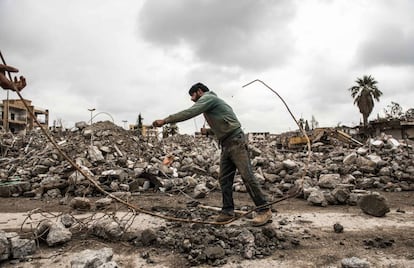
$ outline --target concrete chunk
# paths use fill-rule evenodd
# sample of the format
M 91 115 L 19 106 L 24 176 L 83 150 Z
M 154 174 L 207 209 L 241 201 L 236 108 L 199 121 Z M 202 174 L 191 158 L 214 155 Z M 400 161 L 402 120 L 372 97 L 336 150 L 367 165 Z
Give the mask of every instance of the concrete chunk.
M 358 202 L 358 205 L 364 213 L 374 216 L 378 217 L 382 217 L 386 215 L 390 210 L 390 209 L 385 198 L 382 196 L 378 194 L 369 194 L 361 197 Z

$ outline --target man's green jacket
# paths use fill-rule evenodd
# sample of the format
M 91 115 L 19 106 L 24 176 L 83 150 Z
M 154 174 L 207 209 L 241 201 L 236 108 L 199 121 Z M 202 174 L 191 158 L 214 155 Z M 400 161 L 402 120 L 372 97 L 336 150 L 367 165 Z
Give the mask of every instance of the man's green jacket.
M 192 118 L 202 113 L 203 113 L 209 125 L 217 138 L 222 141 L 229 136 L 240 129 L 241 125 L 235 114 L 230 106 L 216 95 L 213 91 L 208 91 L 203 94 L 195 103 L 194 105 L 189 108 L 175 114 L 169 115 L 165 120 L 166 123 L 172 123 L 181 122 Z

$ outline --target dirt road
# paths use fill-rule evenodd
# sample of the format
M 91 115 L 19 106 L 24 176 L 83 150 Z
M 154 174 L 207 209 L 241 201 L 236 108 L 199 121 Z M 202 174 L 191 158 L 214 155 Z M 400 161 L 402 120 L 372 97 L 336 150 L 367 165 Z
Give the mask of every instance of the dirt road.
M 379 218 L 364 214 L 358 207 L 344 206 L 336 206 L 320 207 L 312 206 L 302 199 L 290 199 L 274 205 L 275 212 L 272 221 L 267 226 L 296 239 L 283 249 L 276 249 L 268 256 L 255 256 L 252 260 L 236 255 L 226 256 L 220 267 L 341 267 L 341 259 L 355 257 L 367 261 L 373 267 L 414 267 L 414 192 L 382 193 L 387 199 L 391 210 L 385 217 Z M 146 247 L 132 245 L 126 241 L 120 242 L 105 241 L 84 233 L 78 233 L 65 245 L 50 248 L 42 244 L 29 261 L 21 262 L 14 260 L 1 263 L 4 267 L 70 267 L 70 262 L 78 252 L 87 249 L 99 249 L 110 246 L 114 252 L 114 260 L 122 267 L 186 267 L 190 266 L 187 256 L 175 250 L 154 245 Z M 27 230 L 43 217 L 27 219 L 27 212 L 37 208 L 50 212 L 70 212 L 68 205 L 60 205 L 58 200 L 34 200 L 23 198 L 0 198 L 0 230 L 21 232 L 20 228 Z M 185 208 L 188 196 L 154 193 L 133 197 L 131 202 L 148 209 L 170 208 L 177 211 Z M 165 226 L 169 228 L 171 223 L 140 213 L 134 220 L 131 230 L 141 230 Z M 211 206 L 220 206 L 220 193 L 216 191 L 200 201 Z M 251 205 L 247 194 L 235 193 L 236 205 Z M 248 219 L 241 219 L 223 228 L 244 228 L 249 225 Z M 336 233 L 333 227 L 336 222 L 343 226 L 343 232 Z M 85 217 L 86 213 L 72 213 L 78 217 Z M 209 267 L 209 264 L 200 264 L 199 267 Z M 186 232 L 184 224 L 181 231 Z

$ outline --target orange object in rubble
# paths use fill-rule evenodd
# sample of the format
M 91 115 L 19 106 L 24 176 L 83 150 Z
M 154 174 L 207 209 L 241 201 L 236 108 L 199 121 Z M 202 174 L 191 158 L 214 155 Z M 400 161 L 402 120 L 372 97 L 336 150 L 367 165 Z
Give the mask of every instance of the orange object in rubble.
M 167 155 L 164 159 L 163 161 L 163 165 L 169 166 L 173 161 L 174 160 L 174 156 L 172 155 Z

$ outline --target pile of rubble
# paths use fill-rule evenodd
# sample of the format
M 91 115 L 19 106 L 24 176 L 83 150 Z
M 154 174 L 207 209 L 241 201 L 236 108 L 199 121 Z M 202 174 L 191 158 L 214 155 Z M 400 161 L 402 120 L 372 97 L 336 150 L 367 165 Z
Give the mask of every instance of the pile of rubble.
M 139 138 L 133 133 L 106 121 L 88 125 L 81 121 L 74 130 L 64 133 L 51 133 L 61 149 L 85 172 L 95 179 L 104 190 L 114 193 L 134 193 L 150 190 L 170 191 L 178 188 L 201 198 L 210 191 L 218 188 L 218 179 L 220 150 L 216 142 L 210 138 L 197 138 L 187 135 L 178 135 L 158 141 L 147 141 Z M 384 135 L 376 139 L 369 140 L 366 145 L 356 149 L 350 149 L 345 146 L 317 143 L 312 145 L 311 160 L 308 164 L 308 152 L 304 151 L 282 153 L 278 151 L 272 142 L 264 142 L 250 147 L 254 172 L 265 190 L 269 195 L 277 197 L 282 195 L 296 184 L 301 183 L 304 188 L 303 198 L 307 199 L 310 203 L 325 206 L 329 204 L 344 204 L 355 205 L 359 196 L 367 190 L 404 191 L 414 190 L 414 155 L 412 146 L 389 136 Z M 2 133 L 0 168 L 0 197 L 21 196 L 43 198 L 60 198 L 64 196 L 88 196 L 101 195 L 68 161 L 66 161 L 38 129 L 23 136 L 14 136 L 9 133 Z M 245 191 L 245 187 L 239 175 L 235 176 L 234 191 Z
M 73 215 L 63 214 L 55 220 L 44 220 L 34 230 L 34 239 L 21 238 L 17 233 L 0 231 L 0 262 L 5 260 L 14 259 L 16 263 L 22 260 L 30 261 L 30 257 L 36 252 L 36 244 L 45 244 L 50 247 L 56 247 L 71 241 L 73 233 L 78 233 L 80 228 L 85 232 L 106 241 L 122 241 L 136 247 L 148 249 L 142 253 L 141 257 L 149 263 L 153 262 L 150 249 L 154 247 L 180 253 L 192 266 L 206 264 L 216 266 L 224 264 L 228 261 L 228 256 L 240 256 L 246 259 L 257 259 L 272 255 L 277 250 L 290 249 L 300 245 L 300 238 L 290 228 L 282 226 L 275 228 L 269 225 L 261 228 L 255 228 L 248 225 L 234 226 L 215 226 L 199 224 L 185 224 L 177 222 L 169 222 L 160 227 L 135 230 L 127 230 L 126 225 L 129 224 L 125 220 L 112 218 L 108 215 L 92 221 L 87 224 L 80 224 Z M 211 211 L 193 207 L 181 209 L 181 215 L 188 214 L 197 218 L 207 218 L 213 216 Z M 80 263 L 78 267 L 92 267 L 90 261 L 96 261 L 95 258 L 90 259 L 90 254 L 86 254 L 85 259 L 80 259 L 78 253 L 71 263 Z M 176 217 L 177 210 L 161 211 Z M 112 250 L 109 258 L 105 257 L 105 261 L 110 261 L 112 257 Z M 115 265 L 106 267 L 120 267 Z
M 210 157 L 209 152 L 217 158 L 216 151 L 213 147 L 208 148 L 209 141 L 196 141 L 191 137 L 187 135 L 151 142 L 140 139 L 132 133 L 121 128 L 109 122 L 99 122 L 91 126 L 79 122 L 76 129 L 65 133 L 51 133 L 63 152 L 77 164 L 84 171 L 100 183 L 104 190 L 112 192 L 135 192 L 142 191 L 155 187 L 163 191 L 168 190 L 174 185 L 197 185 L 199 180 L 214 180 L 209 175 Z M 5 197 L 11 196 L 44 197 L 59 198 L 67 194 L 78 196 L 92 195 L 99 194 L 81 174 L 58 152 L 41 132 L 38 130 L 23 136 L 14 136 L 9 133 L 1 133 L 2 137 L 0 165 L 0 196 Z M 173 163 L 168 167 L 161 162 L 168 155 L 174 155 Z
M 325 206 L 333 204 L 359 205 L 364 212 L 376 216 L 383 216 L 390 210 L 380 194 L 372 191 L 414 191 L 414 154 L 412 145 L 383 134 L 378 138 L 367 141 L 365 145 L 354 149 L 338 144 L 313 143 L 310 160 L 308 151 L 279 152 L 272 141 L 249 145 L 255 174 L 266 193 L 272 198 L 279 198 L 297 184 L 303 187 L 302 197 L 312 205 Z M 61 150 L 106 191 L 121 198 L 147 191 L 173 192 L 178 190 L 197 198 L 203 198 L 210 192 L 219 189 L 218 181 L 220 150 L 216 141 L 207 137 L 195 137 L 187 135 L 178 135 L 159 140 L 146 140 L 133 133 L 106 121 L 88 125 L 83 122 L 78 123 L 75 129 L 67 132 L 50 132 Z M 21 196 L 46 199 L 53 198 L 66 199 L 73 196 L 69 203 L 72 208 L 86 210 L 105 207 L 112 202 L 63 157 L 38 129 L 25 135 L 14 135 L 1 132 L 0 197 Z M 244 226 L 237 228 L 225 228 L 172 222 L 158 229 L 149 229 L 131 234 L 126 232 L 125 223 L 106 218 L 92 224 L 89 228 L 91 233 L 104 239 L 125 240 L 137 246 L 159 246 L 174 250 L 186 255 L 186 259 L 193 265 L 205 264 L 220 265 L 225 262 L 225 256 L 238 255 L 248 259 L 271 255 L 273 251 L 298 245 L 300 240 L 293 236 L 287 236 L 283 230 L 269 227 L 255 228 Z M 71 215 L 62 215 L 59 222 L 44 221 L 36 230 L 36 236 L 52 247 L 70 241 L 72 235 L 70 229 L 76 223 Z M 34 244 L 18 237 L 15 233 L 1 232 L 0 241 L 11 250 L 3 253 L 3 260 L 11 256 L 18 258 L 33 251 Z M 192 219 L 208 219 L 213 212 L 192 207 L 191 201 L 185 209 L 165 213 Z M 234 191 L 247 191 L 239 175 L 235 176 Z M 85 196 L 103 197 L 95 202 L 94 208 Z M 25 247 L 13 246 L 23 242 Z M 186 237 L 190 232 L 193 238 Z M 151 261 L 150 255 L 144 257 Z

